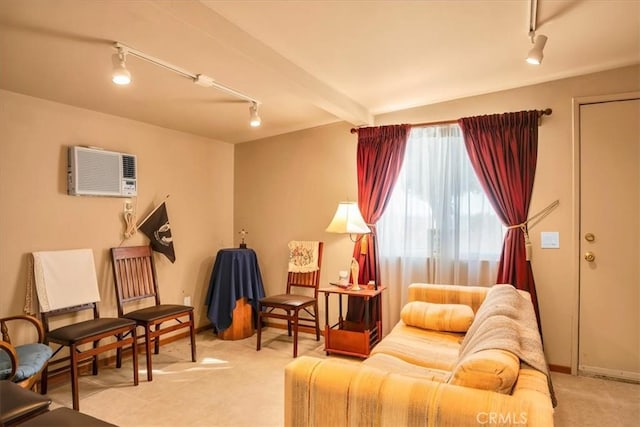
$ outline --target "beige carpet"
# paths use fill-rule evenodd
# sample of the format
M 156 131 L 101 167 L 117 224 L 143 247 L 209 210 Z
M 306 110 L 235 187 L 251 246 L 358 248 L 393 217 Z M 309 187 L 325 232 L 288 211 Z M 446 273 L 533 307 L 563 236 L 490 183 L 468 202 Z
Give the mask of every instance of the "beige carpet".
M 283 424 L 284 366 L 292 360 L 292 344 L 285 331 L 267 327 L 263 332 L 262 351 L 255 351 L 256 337 L 235 341 L 219 340 L 210 330 L 197 334 L 197 363 L 190 362 L 190 349 L 188 340 L 184 339 L 161 347 L 160 355 L 153 355 L 153 382 L 146 382 L 146 369 L 144 354 L 139 356 L 140 382 L 137 388 L 133 386 L 131 360 L 126 360 L 121 369 L 109 368 L 101 369 L 98 376 L 82 376 L 80 380 L 80 411 L 120 426 L 279 426 Z M 326 357 L 323 348 L 323 341 L 317 342 L 312 335 L 301 334 L 299 341 L 299 354 Z M 48 394 L 54 401 L 54 406 L 71 406 L 71 394 L 69 384 L 50 388 Z
M 579 377 L 551 372 L 551 374 L 558 403 L 554 416 L 556 427 L 592 427 L 600 426 L 633 427 L 640 426 L 640 385 L 597 378 Z
M 97 376 L 82 376 L 80 380 L 80 411 L 123 427 L 162 426 L 281 426 L 283 422 L 283 368 L 292 358 L 292 344 L 285 331 L 268 328 L 264 330 L 262 351 L 255 352 L 255 336 L 241 341 L 222 341 L 208 331 L 198 334 L 198 362 L 191 363 L 188 340 L 184 339 L 162 347 L 160 355 L 154 356 L 154 381 L 147 382 L 143 355 L 140 356 L 140 384 L 136 388 L 132 384 L 131 362 L 127 361 L 121 369 L 103 368 Z M 640 426 L 640 385 L 551 373 L 559 403 L 555 416 L 555 425 L 559 427 L 580 426 Z M 322 340 L 316 343 L 312 335 L 302 334 L 299 340 L 299 354 L 325 357 Z M 70 385 L 51 386 L 48 394 L 54 401 L 53 407 L 71 405 Z M 356 363 L 359 359 L 349 359 Z

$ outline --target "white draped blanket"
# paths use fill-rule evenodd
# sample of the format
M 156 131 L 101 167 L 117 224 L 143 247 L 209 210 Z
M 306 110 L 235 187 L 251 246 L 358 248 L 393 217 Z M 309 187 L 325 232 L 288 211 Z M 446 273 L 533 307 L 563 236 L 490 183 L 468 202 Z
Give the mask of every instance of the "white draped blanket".
M 553 406 L 558 405 L 555 395 L 544 353 L 535 313 L 531 302 L 525 298 L 511 285 L 499 284 L 492 287 L 489 291 L 483 303 L 476 313 L 474 319 L 461 344 L 459 351 L 460 360 L 469 354 L 488 349 L 499 349 L 511 352 L 519 357 L 521 361 L 546 375 Z
M 46 312 L 57 309 L 88 303 L 100 301 L 100 298 L 96 276 L 93 253 L 91 249 L 78 249 L 72 250 L 37 252 L 33 252 L 34 266 L 34 279 L 41 312 Z
M 288 272 L 301 273 L 317 271 L 319 268 L 318 264 L 319 248 L 319 241 L 292 241 L 288 243 L 289 251 L 289 259 Z

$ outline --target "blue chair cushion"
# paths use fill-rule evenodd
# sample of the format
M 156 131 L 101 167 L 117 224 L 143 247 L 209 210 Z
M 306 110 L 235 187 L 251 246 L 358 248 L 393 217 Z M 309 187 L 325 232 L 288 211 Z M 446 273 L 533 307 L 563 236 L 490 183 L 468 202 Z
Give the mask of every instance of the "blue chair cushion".
M 16 374 L 12 381 L 18 382 L 31 377 L 39 372 L 47 363 L 53 352 L 51 348 L 47 345 L 39 343 L 20 345 L 16 347 L 16 352 L 18 356 L 19 365 L 16 370 Z M 0 351 L 0 379 L 6 379 L 10 376 L 12 367 L 9 355 L 4 351 Z

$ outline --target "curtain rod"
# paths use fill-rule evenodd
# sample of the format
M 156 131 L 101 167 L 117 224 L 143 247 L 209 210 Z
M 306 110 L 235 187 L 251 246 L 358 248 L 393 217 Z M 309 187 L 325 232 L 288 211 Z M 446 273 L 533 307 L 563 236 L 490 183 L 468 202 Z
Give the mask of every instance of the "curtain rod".
M 440 121 L 428 122 L 422 123 L 410 124 L 410 127 L 420 127 L 440 125 L 449 124 L 454 124 L 458 123 L 458 120 L 443 120 L 445 121 Z M 538 114 L 539 120 L 543 116 L 552 114 L 552 108 L 547 108 L 543 110 L 538 110 Z M 351 128 L 349 133 L 357 133 L 359 128 Z

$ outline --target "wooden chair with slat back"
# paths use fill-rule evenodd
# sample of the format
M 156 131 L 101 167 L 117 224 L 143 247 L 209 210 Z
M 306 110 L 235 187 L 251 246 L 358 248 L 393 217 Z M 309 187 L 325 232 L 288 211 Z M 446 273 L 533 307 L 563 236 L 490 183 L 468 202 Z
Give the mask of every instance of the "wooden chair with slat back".
M 318 313 L 318 289 L 322 262 L 323 242 L 316 242 L 317 246 L 317 269 L 309 272 L 298 272 L 288 271 L 286 289 L 286 293 L 266 297 L 259 300 L 259 304 L 257 328 L 257 351 L 261 350 L 262 323 L 264 318 L 273 318 L 286 320 L 288 336 L 291 336 L 293 330 L 293 357 L 297 357 L 298 351 L 298 334 L 300 325 L 314 328 L 317 342 L 320 338 L 320 333 Z M 296 292 L 296 288 L 303 288 L 311 291 L 311 295 L 306 295 Z M 304 313 L 303 317 L 299 316 L 302 311 Z
M 152 362 L 151 349 L 153 343 L 155 355 L 159 353 L 160 336 L 170 332 L 185 328 L 189 328 L 192 361 L 196 362 L 196 350 L 194 312 L 194 308 L 190 306 L 171 304 L 161 304 L 152 250 L 150 246 L 111 248 L 113 273 L 118 306 L 118 313 L 120 317 L 133 320 L 146 331 L 144 335 L 146 353 L 147 375 L 148 381 L 152 381 Z M 153 300 L 153 305 L 142 308 L 135 304 L 145 300 Z M 122 352 L 118 351 L 116 358 L 116 365 L 120 366 Z M 176 323 L 163 327 L 164 322 L 175 321 Z M 126 309 L 135 305 L 137 309 Z

